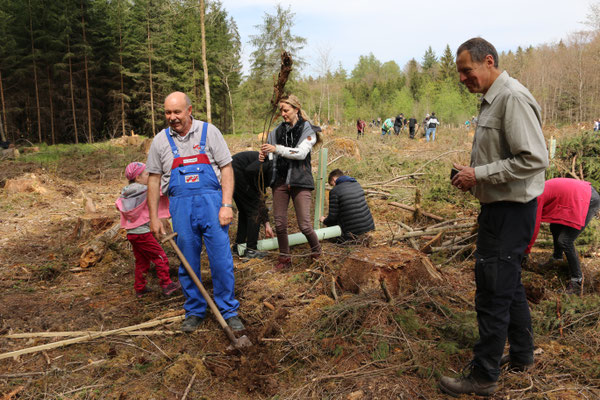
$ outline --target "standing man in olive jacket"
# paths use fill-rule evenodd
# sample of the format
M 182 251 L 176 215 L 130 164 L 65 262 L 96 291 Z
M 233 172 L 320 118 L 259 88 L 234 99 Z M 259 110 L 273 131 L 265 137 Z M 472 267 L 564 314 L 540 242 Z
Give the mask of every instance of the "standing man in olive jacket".
M 333 188 L 329 195 L 329 213 L 327 217 L 323 216 L 320 220 L 326 226 L 340 225 L 342 232 L 342 240 L 346 241 L 351 240 L 355 240 L 359 235 L 375 229 L 374 222 L 361 185 L 353 178 L 345 175 L 340 169 L 335 169 L 329 174 L 328 181 Z
M 481 38 L 472 38 L 458 47 L 456 63 L 460 79 L 470 92 L 483 94 L 477 126 L 473 142 L 470 166 L 454 165 L 459 171 L 452 179 L 452 184 L 463 192 L 469 191 L 481 202 L 481 211 L 478 217 L 478 231 L 475 270 L 476 295 L 475 302 L 479 332 L 479 339 L 475 346 L 470 372 L 458 378 L 442 377 L 439 384 L 442 391 L 456 397 L 465 394 L 488 396 L 497 390 L 501 364 L 508 363 L 510 369 L 523 371 L 533 365 L 533 332 L 529 308 L 521 278 L 521 261 L 535 228 L 537 200 L 544 190 L 545 170 L 548 166 L 548 154 L 542 130 L 541 108 L 526 87 L 498 68 L 498 54 L 493 45 Z M 503 358 L 503 352 L 507 338 L 510 346 L 509 354 Z

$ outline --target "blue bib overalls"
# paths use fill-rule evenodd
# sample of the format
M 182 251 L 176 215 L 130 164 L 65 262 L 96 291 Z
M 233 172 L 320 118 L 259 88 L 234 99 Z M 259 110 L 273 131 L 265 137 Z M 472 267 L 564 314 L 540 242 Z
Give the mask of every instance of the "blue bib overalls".
M 199 154 L 187 157 L 181 157 L 168 128 L 165 132 L 173 153 L 173 161 L 168 189 L 173 229 L 177 232 L 176 243 L 200 280 L 200 272 L 202 244 L 204 240 L 212 276 L 214 301 L 225 319 L 235 316 L 240 303 L 234 298 L 234 281 L 233 262 L 228 233 L 228 226 L 220 226 L 218 215 L 222 200 L 221 186 L 205 152 L 206 139 L 208 124 L 204 123 L 201 137 Z M 184 306 L 186 317 L 193 315 L 204 318 L 206 310 L 206 302 L 186 270 L 180 264 L 179 273 L 179 281 L 186 299 Z

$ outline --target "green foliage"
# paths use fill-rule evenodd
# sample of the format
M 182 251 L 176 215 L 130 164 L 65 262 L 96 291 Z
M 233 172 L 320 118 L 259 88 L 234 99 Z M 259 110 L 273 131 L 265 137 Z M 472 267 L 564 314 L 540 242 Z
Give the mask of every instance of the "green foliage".
M 416 314 L 414 310 L 410 308 L 406 308 L 402 313 L 396 314 L 393 317 L 396 322 L 402 327 L 403 331 L 407 334 L 412 334 L 417 332 L 421 328 L 422 324 L 420 318 Z
M 390 344 L 384 341 L 379 341 L 376 346 L 376 347 L 372 353 L 372 357 L 373 361 L 385 360 L 390 354 Z
M 584 132 L 580 135 L 566 138 L 557 143 L 556 157 L 563 161 L 564 164 L 570 167 L 573 165 L 573 159 L 575 159 L 574 169 L 576 172 L 583 171 L 583 178 L 587 181 L 591 182 L 594 187 L 600 188 L 600 135 L 593 132 Z M 563 170 L 558 172 L 561 173 L 567 173 Z
M 557 331 L 562 327 L 565 332 L 572 331 L 576 331 L 582 328 L 595 326 L 598 321 L 598 311 L 600 308 L 600 296 L 581 296 L 563 295 L 560 302 L 560 320 L 557 313 L 557 302 L 555 299 L 545 300 L 532 309 L 532 319 L 535 334 L 544 335 L 550 334 Z
M 442 333 L 444 341 L 449 341 L 454 342 L 463 348 L 471 348 L 479 338 L 479 337 L 475 311 L 467 311 L 463 312 L 452 312 L 448 315 L 449 321 L 438 328 Z

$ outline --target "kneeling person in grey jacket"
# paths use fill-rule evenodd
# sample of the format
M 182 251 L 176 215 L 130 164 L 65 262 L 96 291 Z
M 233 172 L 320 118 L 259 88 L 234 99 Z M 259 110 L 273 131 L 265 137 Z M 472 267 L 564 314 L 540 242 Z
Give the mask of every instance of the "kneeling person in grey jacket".
M 327 217 L 321 217 L 321 221 L 324 225 L 329 226 L 339 225 L 342 231 L 342 240 L 346 241 L 355 239 L 362 234 L 375 229 L 374 222 L 361 185 L 353 178 L 345 175 L 340 169 L 335 169 L 329 174 L 328 183 L 334 188 L 330 191 L 329 198 L 329 213 Z

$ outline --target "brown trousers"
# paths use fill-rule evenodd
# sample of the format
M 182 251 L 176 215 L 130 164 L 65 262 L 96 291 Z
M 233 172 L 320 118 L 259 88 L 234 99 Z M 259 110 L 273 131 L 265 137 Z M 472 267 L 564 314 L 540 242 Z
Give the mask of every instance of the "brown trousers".
M 293 187 L 283 184 L 273 188 L 273 212 L 280 253 L 281 256 L 289 256 L 290 253 L 287 228 L 288 222 L 288 206 L 290 198 L 292 199 L 296 213 L 297 220 L 300 230 L 306 237 L 311 248 L 312 255 L 319 255 L 321 251 L 320 243 L 311 223 L 310 209 L 312 200 L 311 190 L 303 188 Z

